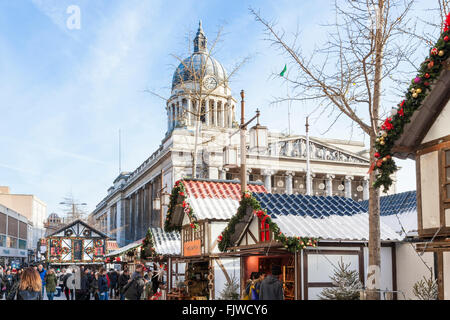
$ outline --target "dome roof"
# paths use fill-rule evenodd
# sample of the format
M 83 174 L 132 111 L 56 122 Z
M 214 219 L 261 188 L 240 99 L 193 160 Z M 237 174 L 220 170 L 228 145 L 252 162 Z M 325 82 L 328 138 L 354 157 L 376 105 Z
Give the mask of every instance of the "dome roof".
M 203 31 L 200 20 L 199 27 L 194 42 L 194 51 L 192 55 L 181 62 L 174 73 L 172 81 L 172 89 L 180 83 L 190 81 L 201 78 L 205 79 L 209 76 L 213 76 L 219 85 L 226 81 L 227 76 L 225 68 L 215 59 L 209 55 L 207 47 L 207 39 Z
M 177 68 L 174 73 L 172 81 L 172 89 L 177 85 L 183 82 L 192 81 L 196 78 L 197 79 L 201 78 L 205 79 L 206 77 L 211 76 L 215 77 L 218 84 L 223 84 L 226 80 L 227 76 L 225 68 L 215 59 L 204 52 L 194 52 L 191 56 L 183 60 Z

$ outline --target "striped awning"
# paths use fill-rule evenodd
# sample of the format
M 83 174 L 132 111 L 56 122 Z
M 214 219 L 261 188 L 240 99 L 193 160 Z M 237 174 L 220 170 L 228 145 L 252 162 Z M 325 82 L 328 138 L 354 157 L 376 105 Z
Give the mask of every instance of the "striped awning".
M 114 240 L 107 240 L 106 243 L 106 253 L 110 253 L 111 252 L 119 249 L 119 247 L 116 241 Z

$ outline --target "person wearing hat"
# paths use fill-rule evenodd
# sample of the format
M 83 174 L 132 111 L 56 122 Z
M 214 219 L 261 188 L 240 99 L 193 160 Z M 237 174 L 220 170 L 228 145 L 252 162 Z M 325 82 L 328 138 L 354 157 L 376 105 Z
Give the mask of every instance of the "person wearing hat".
M 283 284 L 279 279 L 281 272 L 281 267 L 278 265 L 272 265 L 272 270 L 271 274 L 266 277 L 261 283 L 260 287 L 259 298 L 261 300 L 284 300 L 283 288 Z

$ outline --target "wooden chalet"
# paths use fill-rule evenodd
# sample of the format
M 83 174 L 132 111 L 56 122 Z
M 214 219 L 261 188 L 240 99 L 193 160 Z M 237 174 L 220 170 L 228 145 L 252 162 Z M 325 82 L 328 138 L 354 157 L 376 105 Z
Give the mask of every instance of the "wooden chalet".
M 103 233 L 90 226 L 82 220 L 76 220 L 71 223 L 57 230 L 46 237 L 47 247 L 47 252 L 46 259 L 49 264 L 54 265 L 80 265 L 103 264 L 106 248 L 107 236 Z
M 218 299 L 227 282 L 235 281 L 239 284 L 240 278 L 240 258 L 221 253 L 218 248 L 218 237 L 225 227 L 230 219 L 237 211 L 241 197 L 240 185 L 237 181 L 194 179 L 187 179 L 177 182 L 172 190 L 168 212 L 165 224 L 165 230 L 179 230 L 181 235 L 181 258 L 185 263 L 185 282 L 189 299 Z M 262 183 L 249 183 L 248 190 L 256 192 L 267 192 Z
M 359 273 L 360 281 L 364 285 L 366 280 L 368 255 L 367 244 L 369 235 L 368 228 L 368 212 L 359 203 L 349 198 L 335 196 L 331 197 L 261 193 L 253 193 L 252 197 L 256 202 L 256 207 L 248 206 L 241 211 L 239 219 L 232 219 L 222 235 L 222 241 L 227 241 L 226 252 L 240 256 L 240 276 L 242 289 L 252 272 L 270 273 L 271 265 L 276 264 L 282 266 L 282 279 L 284 286 L 285 300 L 302 300 L 317 299 L 321 291 L 325 288 L 334 286 L 330 279 L 339 261 L 349 264 L 351 268 Z M 381 238 L 382 242 L 381 253 L 383 263 L 381 269 L 381 288 L 390 295 L 383 295 L 384 298 L 394 298 L 393 293 L 397 291 L 396 280 L 396 244 L 403 238 L 389 227 L 381 222 Z M 267 216 L 258 212 L 267 212 Z
M 418 233 L 423 242 L 417 245 L 417 251 L 434 252 L 436 258 L 439 299 L 450 299 L 450 75 L 449 58 L 438 65 L 442 70 L 437 78 L 428 80 L 432 83 L 429 89 L 423 89 L 423 91 L 430 90 L 416 110 L 411 115 L 410 122 L 405 124 L 402 134 L 396 139 L 392 148 L 392 155 L 402 159 L 410 158 L 416 160 L 417 203 L 418 213 Z M 435 64 L 434 60 L 439 61 L 437 57 L 428 59 Z M 423 83 L 418 81 L 417 87 L 422 87 Z M 428 68 L 431 62 L 427 62 L 424 68 Z M 436 70 L 432 68 L 432 72 L 436 74 Z

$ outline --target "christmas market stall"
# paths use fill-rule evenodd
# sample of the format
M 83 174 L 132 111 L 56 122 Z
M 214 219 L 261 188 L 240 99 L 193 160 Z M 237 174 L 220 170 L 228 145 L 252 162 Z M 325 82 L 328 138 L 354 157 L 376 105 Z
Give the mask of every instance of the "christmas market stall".
M 122 269 L 126 267 L 131 273 L 134 272 L 136 264 L 144 264 L 149 271 L 158 273 L 160 282 L 165 283 L 166 288 L 175 288 L 177 283 L 184 280 L 184 264 L 180 259 L 180 252 L 181 242 L 179 233 L 175 231 L 169 232 L 165 232 L 162 228 L 150 227 L 147 232 L 146 237 L 125 246 L 106 255 L 105 263 L 108 265 L 115 264 L 122 264 Z
M 90 226 L 81 220 L 77 220 L 69 224 L 50 234 L 46 239 L 48 249 L 46 259 L 49 264 L 55 267 L 60 267 L 64 265 L 102 265 L 104 260 L 105 251 L 105 247 L 107 239 L 106 235 Z
M 218 242 L 217 238 L 226 226 L 229 220 L 237 211 L 241 197 L 240 184 L 235 181 L 196 179 L 184 179 L 176 182 L 172 192 L 165 224 L 165 231 L 177 231 L 181 233 L 181 257 L 186 263 L 185 277 L 186 295 L 185 299 L 201 300 L 206 299 L 218 299 L 223 298 L 223 294 L 226 288 L 239 284 L 240 268 L 240 261 L 239 257 L 227 254 L 222 254 L 217 247 Z M 261 183 L 249 183 L 248 189 L 255 192 L 267 192 Z
M 136 264 L 140 263 L 140 251 L 144 239 L 138 240 L 111 252 L 105 255 L 105 259 L 104 262 L 107 267 L 111 268 L 113 264 L 120 264 L 122 271 L 126 267 L 130 272 L 134 272 Z
M 256 273 L 270 274 L 272 265 L 280 265 L 285 300 L 318 299 L 325 290 L 335 286 L 331 279 L 337 267 L 343 263 L 356 275 L 363 287 L 366 280 L 367 270 L 368 213 L 360 204 L 350 198 L 261 193 L 246 192 L 241 202 L 236 214 L 232 217 L 225 229 L 217 238 L 220 250 L 240 257 L 240 286 L 242 291 L 251 274 Z M 381 222 L 382 257 L 381 276 L 381 287 L 391 291 L 395 290 L 395 242 L 403 239 L 388 226 Z

